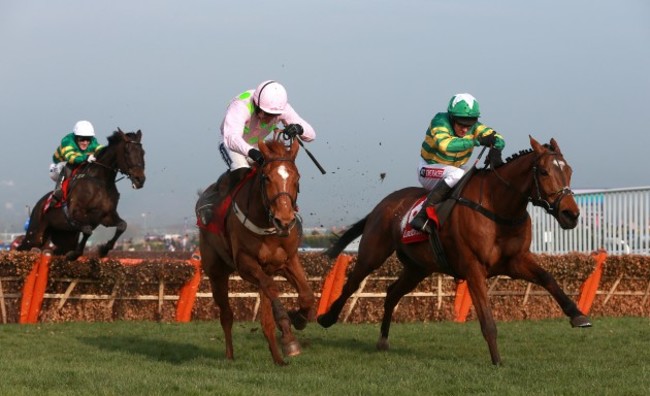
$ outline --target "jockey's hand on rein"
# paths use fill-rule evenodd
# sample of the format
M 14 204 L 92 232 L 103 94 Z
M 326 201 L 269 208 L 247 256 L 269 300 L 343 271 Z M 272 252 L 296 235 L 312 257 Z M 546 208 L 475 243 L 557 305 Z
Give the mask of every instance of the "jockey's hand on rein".
M 502 152 L 499 150 L 495 148 L 491 148 L 488 152 L 488 153 L 485 160 L 485 164 L 491 166 L 491 168 L 495 168 L 503 164 L 504 163 L 502 159 Z
M 87 157 L 86 161 L 89 163 L 92 163 L 96 161 L 95 155 L 91 154 Z
M 286 136 L 288 138 L 294 138 L 298 135 L 302 135 L 304 131 L 303 130 L 302 126 L 298 124 L 290 124 L 285 128 L 283 132 Z
M 264 158 L 260 151 L 254 148 L 251 148 L 248 153 L 248 157 L 252 159 L 254 161 L 261 167 L 264 163 Z
M 484 135 L 477 136 L 477 140 L 479 144 L 480 145 L 488 147 L 493 146 L 496 142 L 496 135 L 494 132 Z

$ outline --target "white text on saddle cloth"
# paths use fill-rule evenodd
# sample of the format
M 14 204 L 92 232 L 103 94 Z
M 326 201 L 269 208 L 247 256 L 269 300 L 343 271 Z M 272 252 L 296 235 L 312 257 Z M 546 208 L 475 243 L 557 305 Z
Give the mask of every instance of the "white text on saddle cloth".
M 400 224 L 400 228 L 402 232 L 402 243 L 406 244 L 411 243 L 420 242 L 428 239 L 428 234 L 414 228 L 410 224 L 411 220 L 413 219 L 422 208 L 426 195 L 417 200 L 405 215 L 402 219 Z

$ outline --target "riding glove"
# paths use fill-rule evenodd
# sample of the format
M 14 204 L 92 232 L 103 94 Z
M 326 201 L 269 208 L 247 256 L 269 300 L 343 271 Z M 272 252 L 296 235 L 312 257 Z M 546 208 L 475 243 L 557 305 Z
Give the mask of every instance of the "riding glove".
M 492 133 L 484 135 L 477 136 L 477 140 L 479 144 L 480 145 L 489 147 L 494 145 L 496 142 L 496 135 L 493 131 Z
M 298 124 L 289 124 L 284 130 L 284 134 L 286 134 L 289 138 L 293 138 L 298 135 L 302 135 L 304 131 L 302 126 Z
M 251 148 L 248 153 L 248 157 L 250 158 L 260 166 L 264 165 L 264 158 L 261 152 L 255 148 Z
M 87 157 L 86 161 L 89 163 L 92 163 L 96 161 L 95 155 L 91 154 Z

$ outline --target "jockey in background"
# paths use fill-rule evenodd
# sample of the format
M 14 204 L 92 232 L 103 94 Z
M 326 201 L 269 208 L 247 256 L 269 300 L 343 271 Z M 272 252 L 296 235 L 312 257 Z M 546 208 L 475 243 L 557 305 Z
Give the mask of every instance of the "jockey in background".
M 423 187 L 430 191 L 422 208 L 410 224 L 416 229 L 430 233 L 432 231 L 426 208 L 442 202 L 465 173 L 464 165 L 468 162 L 475 147 L 480 145 L 488 147 L 493 147 L 500 151 L 505 147 L 505 142 L 502 136 L 478 121 L 480 115 L 479 104 L 473 96 L 467 93 L 460 93 L 452 97 L 448 105 L 447 112 L 437 113 L 431 121 L 420 150 L 421 157 L 418 169 L 419 180 Z
M 63 197 L 62 184 L 65 179 L 70 177 L 72 171 L 79 165 L 84 162 L 92 163 L 96 160 L 94 154 L 103 147 L 98 142 L 95 136 L 93 125 L 89 121 L 81 120 L 74 125 L 73 132 L 69 133 L 63 137 L 59 146 L 53 154 L 53 162 L 50 166 L 50 176 L 56 183 L 52 198 L 54 203 L 60 202 Z
M 219 146 L 219 150 L 228 169 L 219 179 L 217 186 L 222 195 L 226 194 L 240 182 L 247 173 L 252 163 L 263 164 L 264 159 L 258 148 L 259 141 L 264 140 L 269 134 L 282 132 L 286 138 L 297 138 L 309 142 L 315 139 L 316 134 L 312 126 L 302 118 L 298 114 L 288 102 L 286 89 L 279 82 L 268 80 L 259 84 L 255 90 L 247 90 L 233 98 L 228 106 L 220 128 L 222 141 Z M 198 211 L 202 219 L 210 219 L 213 202 L 204 204 Z M 283 131 L 279 129 L 280 125 L 284 127 Z

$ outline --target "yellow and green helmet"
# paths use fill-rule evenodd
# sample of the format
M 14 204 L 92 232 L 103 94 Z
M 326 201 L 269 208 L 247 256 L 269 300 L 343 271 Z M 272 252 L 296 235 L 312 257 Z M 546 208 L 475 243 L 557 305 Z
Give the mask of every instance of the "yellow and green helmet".
M 453 96 L 450 101 L 447 110 L 450 115 L 455 118 L 477 118 L 480 116 L 479 103 L 471 94 L 467 93 L 461 93 Z

